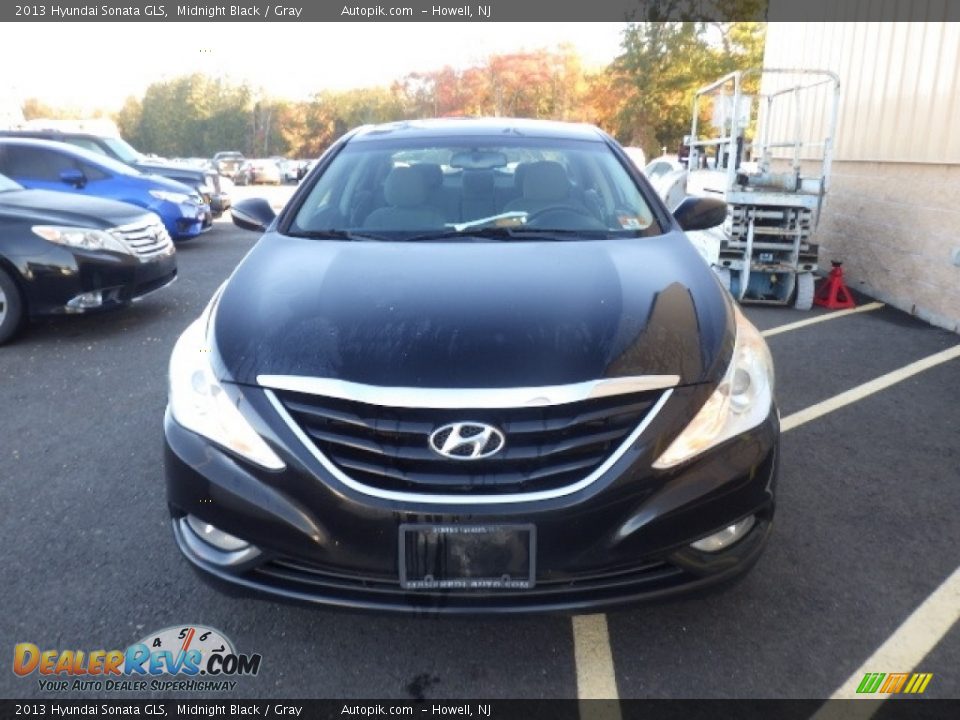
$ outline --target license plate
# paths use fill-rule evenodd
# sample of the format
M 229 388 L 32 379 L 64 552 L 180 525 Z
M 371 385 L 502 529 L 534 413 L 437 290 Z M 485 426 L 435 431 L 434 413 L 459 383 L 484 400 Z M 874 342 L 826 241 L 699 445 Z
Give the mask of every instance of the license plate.
M 400 528 L 399 557 L 400 583 L 405 590 L 439 590 L 450 589 L 471 590 L 532 589 L 535 583 L 535 553 L 536 537 L 535 528 L 532 524 L 514 525 L 402 524 Z

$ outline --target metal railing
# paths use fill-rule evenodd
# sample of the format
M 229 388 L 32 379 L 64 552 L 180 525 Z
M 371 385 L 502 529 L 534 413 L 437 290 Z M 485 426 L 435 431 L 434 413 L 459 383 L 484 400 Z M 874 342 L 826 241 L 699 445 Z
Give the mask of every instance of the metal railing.
M 839 103 L 839 77 L 831 71 L 823 70 L 779 68 L 753 68 L 731 73 L 699 89 L 695 94 L 691 132 L 687 142 L 690 149 L 688 168 L 692 171 L 699 169 L 701 150 L 710 147 L 719 147 L 718 156 L 725 159 L 726 190 L 735 188 L 741 155 L 747 152 L 760 156 L 758 164 L 762 173 L 769 173 L 773 150 L 792 148 L 792 170 L 799 175 L 802 154 L 805 149 L 821 148 L 819 185 L 822 193 L 826 191 L 831 169 Z M 826 136 L 821 140 L 813 141 L 804 139 L 802 102 L 806 93 L 817 87 L 832 85 L 832 102 L 827 102 L 829 113 L 826 123 Z M 704 96 L 717 94 L 717 90 L 721 91 L 720 96 L 733 98 L 729 117 L 724 117 L 719 137 L 698 139 L 698 130 L 701 101 Z M 764 107 L 762 113 L 758 106 L 757 113 L 763 116 L 763 122 L 757 140 L 747 143 L 746 132 L 753 114 L 752 107 L 745 123 L 741 113 L 743 97 L 744 80 L 754 75 L 759 76 L 761 91 L 758 96 Z M 788 140 L 772 139 L 772 121 L 775 115 L 774 102 L 784 98 L 792 98 L 794 137 Z M 762 94 L 762 82 L 767 74 L 814 76 L 813 82 L 802 82 Z M 732 93 L 725 89 L 732 86 Z

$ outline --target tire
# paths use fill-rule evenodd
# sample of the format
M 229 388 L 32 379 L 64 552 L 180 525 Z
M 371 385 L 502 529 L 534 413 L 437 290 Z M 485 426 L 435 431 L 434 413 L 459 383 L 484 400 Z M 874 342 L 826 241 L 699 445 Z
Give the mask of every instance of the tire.
M 4 344 L 13 337 L 20 328 L 23 322 L 25 313 L 25 306 L 16 283 L 4 270 L 0 268 L 0 345 Z
M 811 309 L 813 305 L 814 293 L 814 273 L 806 272 L 797 274 L 796 279 L 796 284 L 794 308 L 803 311 L 807 311 Z

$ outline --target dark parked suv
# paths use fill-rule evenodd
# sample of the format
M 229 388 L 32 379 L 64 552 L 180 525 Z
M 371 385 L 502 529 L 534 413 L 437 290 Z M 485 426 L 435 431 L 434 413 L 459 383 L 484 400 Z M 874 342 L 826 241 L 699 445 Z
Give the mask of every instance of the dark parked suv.
M 176 542 L 193 566 L 224 588 L 342 607 L 445 613 L 579 611 L 704 589 L 742 575 L 759 557 L 771 527 L 778 462 L 779 427 L 769 350 L 683 233 L 722 223 L 727 209 L 720 200 L 688 198 L 671 215 L 614 140 L 594 127 L 535 121 L 458 119 L 391 124 L 354 130 L 331 147 L 277 218 L 264 200 L 243 200 L 232 211 L 237 225 L 267 231 L 172 350 L 165 430 L 168 500 Z
M 210 208 L 213 217 L 218 217 L 231 206 L 231 197 L 221 186 L 218 173 L 188 166 L 170 163 L 145 157 L 120 137 L 104 135 L 87 132 L 74 132 L 59 130 L 32 130 L 0 131 L 0 137 L 14 137 L 42 139 L 68 143 L 113 158 L 143 173 L 158 175 L 179 182 L 195 189 Z

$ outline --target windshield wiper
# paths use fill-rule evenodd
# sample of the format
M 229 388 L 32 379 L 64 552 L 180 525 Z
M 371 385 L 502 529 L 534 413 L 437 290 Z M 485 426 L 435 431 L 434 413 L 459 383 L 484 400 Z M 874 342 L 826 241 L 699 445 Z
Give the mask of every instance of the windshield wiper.
M 510 239 L 540 239 L 557 241 L 583 239 L 604 239 L 616 236 L 608 230 L 584 229 L 544 229 L 521 226 L 470 227 L 459 231 L 455 228 L 448 228 L 434 232 L 415 235 L 406 239 L 408 241 L 428 241 L 461 238 L 466 239 L 473 238 Z
M 455 228 L 451 227 L 431 232 L 419 234 L 406 238 L 406 241 L 422 241 L 439 240 L 455 238 L 482 238 L 509 239 L 515 237 L 516 227 L 498 227 L 476 227 L 460 231 Z
M 287 234 L 293 237 L 315 239 L 333 239 L 355 241 L 391 241 L 392 238 L 380 235 L 361 232 L 357 232 L 335 229 L 326 230 L 291 232 Z

